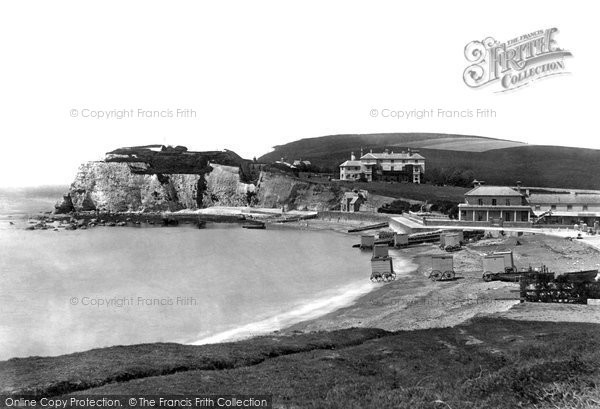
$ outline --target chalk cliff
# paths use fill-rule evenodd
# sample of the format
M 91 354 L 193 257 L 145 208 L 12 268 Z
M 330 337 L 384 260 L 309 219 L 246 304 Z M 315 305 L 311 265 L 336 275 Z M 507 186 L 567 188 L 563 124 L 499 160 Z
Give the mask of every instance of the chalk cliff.
M 129 165 L 125 163 L 110 163 L 98 161 L 85 163 L 81 165 L 66 197 L 58 208 L 64 212 L 73 210 L 80 211 L 100 210 L 104 212 L 181 210 L 202 208 L 216 204 L 228 206 L 237 206 L 246 205 L 248 200 L 248 192 L 254 192 L 254 185 L 240 182 L 238 168 L 211 164 L 212 171 L 206 175 L 188 174 L 137 174 L 132 172 Z
M 152 145 L 145 147 L 123 148 L 108 153 L 104 161 L 85 162 L 81 165 L 71 186 L 63 201 L 56 206 L 56 213 L 90 211 L 111 212 L 142 211 L 153 212 L 204 208 L 214 206 L 237 206 L 284 207 L 288 209 L 327 210 L 336 208 L 343 192 L 338 186 L 302 180 L 280 171 L 270 170 L 242 159 L 230 151 L 198 152 L 188 152 L 185 147 L 168 148 Z M 222 163 L 214 163 L 215 159 Z

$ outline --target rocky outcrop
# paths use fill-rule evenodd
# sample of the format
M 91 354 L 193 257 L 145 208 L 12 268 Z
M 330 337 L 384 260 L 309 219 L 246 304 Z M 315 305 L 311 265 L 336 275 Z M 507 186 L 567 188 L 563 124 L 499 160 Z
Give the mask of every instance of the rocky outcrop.
M 197 207 L 197 190 L 199 175 L 184 175 L 178 174 L 166 175 L 156 174 L 150 175 L 133 173 L 127 163 L 109 163 L 101 161 L 83 163 L 79 168 L 69 192 L 69 197 L 76 211 L 83 211 L 96 210 L 104 212 L 177 210 Z
M 241 183 L 238 168 L 213 164 L 210 168 L 210 172 L 203 175 L 193 174 L 140 174 L 132 171 L 131 164 L 99 161 L 81 164 L 68 194 L 56 208 L 56 213 L 65 213 L 71 211 L 84 211 L 97 210 L 102 212 L 149 211 L 175 211 L 185 209 L 196 209 L 215 205 L 236 206 L 244 206 L 248 204 L 249 192 L 254 192 L 254 185 Z
M 214 206 L 252 206 L 306 210 L 330 210 L 338 208 L 343 191 L 337 185 L 309 182 L 276 170 L 268 170 L 259 165 L 244 160 L 231 151 L 188 152 L 185 147 L 170 148 L 159 145 L 149 145 L 144 147 L 122 148 L 108 153 L 104 161 L 85 162 L 81 165 L 67 195 L 56 207 L 56 213 L 92 211 L 107 212 L 137 212 L 176 211 L 184 209 L 192 210 Z M 213 163 L 211 159 L 222 160 L 221 164 Z
M 246 206 L 250 204 L 255 191 L 255 184 L 249 184 L 241 183 L 240 173 L 240 169 L 236 167 L 221 165 L 212 165 L 212 171 L 205 176 L 206 189 L 203 191 L 202 204 L 205 207 L 216 206 Z

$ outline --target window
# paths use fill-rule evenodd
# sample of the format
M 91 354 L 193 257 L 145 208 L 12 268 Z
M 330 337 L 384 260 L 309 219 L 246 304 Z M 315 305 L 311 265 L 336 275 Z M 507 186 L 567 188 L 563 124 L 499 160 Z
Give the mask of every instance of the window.
M 497 199 L 492 199 L 492 205 L 495 206 L 497 205 Z
M 483 205 L 483 199 L 479 198 L 481 199 L 478 199 L 478 205 L 481 205 L 479 206 Z
M 511 204 L 510 199 L 506 199 L 505 203 L 507 205 L 505 206 L 510 206 Z
M 556 205 L 552 204 L 554 205 L 551 205 L 551 210 L 556 210 Z
M 588 211 L 588 205 L 583 205 L 582 208 L 583 211 Z
M 535 210 L 541 210 L 541 205 L 535 205 Z
M 394 163 L 394 159 L 391 159 L 391 163 L 393 164 Z
M 393 171 L 394 171 L 394 166 L 391 166 L 390 170 Z M 392 162 L 393 162 L 393 161 L 392 160 Z
M 573 206 L 571 205 L 567 205 L 567 210 L 569 210 L 567 211 L 572 210 Z

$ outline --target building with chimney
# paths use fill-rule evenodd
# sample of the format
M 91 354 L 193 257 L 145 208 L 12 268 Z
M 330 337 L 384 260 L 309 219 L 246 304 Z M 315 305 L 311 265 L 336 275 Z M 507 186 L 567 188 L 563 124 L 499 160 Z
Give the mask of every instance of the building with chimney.
M 421 183 L 425 169 L 425 158 L 416 151 L 409 149 L 406 151 L 396 152 L 386 149 L 380 153 L 373 153 L 372 150 L 368 153 L 363 155 L 361 150 L 361 155 L 358 161 L 352 152 L 349 161 L 346 161 L 340 165 L 340 180 L 358 180 L 363 177 L 367 182 L 376 181 L 393 181 L 402 182 Z
M 476 186 L 465 194 L 465 203 L 458 204 L 459 210 L 459 220 L 470 222 L 483 222 L 493 225 L 501 225 L 505 222 L 518 223 L 527 223 L 531 222 L 531 208 L 526 199 L 525 194 L 510 187 L 504 186 L 485 186 L 476 182 Z
M 353 151 L 350 156 L 350 160 L 348 160 L 339 165 L 340 171 L 340 180 L 347 181 L 356 181 L 361 178 L 361 174 L 366 176 L 367 169 L 361 161 L 356 159 Z
M 567 226 L 579 225 L 594 226 L 595 231 L 600 229 L 600 192 L 553 188 L 535 187 L 522 187 L 518 181 L 516 187 L 500 186 L 485 186 L 479 181 L 474 181 L 474 188 L 465 194 L 465 202 L 458 205 L 460 221 L 481 225 L 498 226 L 509 225 L 539 224 Z

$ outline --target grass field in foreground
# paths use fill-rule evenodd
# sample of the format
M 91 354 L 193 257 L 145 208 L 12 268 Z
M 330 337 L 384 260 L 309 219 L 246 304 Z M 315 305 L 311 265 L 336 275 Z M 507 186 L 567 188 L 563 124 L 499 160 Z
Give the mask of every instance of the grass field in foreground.
M 109 348 L 55 358 L 31 358 L 0 363 L 0 385 L 10 378 L 22 381 L 21 388 L 38 384 L 40 393 L 53 382 L 70 380 L 72 386 L 88 384 L 80 394 L 160 393 L 231 394 L 273 394 L 275 407 L 354 408 L 600 408 L 600 326 L 596 324 L 515 321 L 497 318 L 476 318 L 471 322 L 457 327 L 392 333 L 379 330 L 359 329 L 281 337 L 263 337 L 235 343 L 195 347 L 163 344 Z

